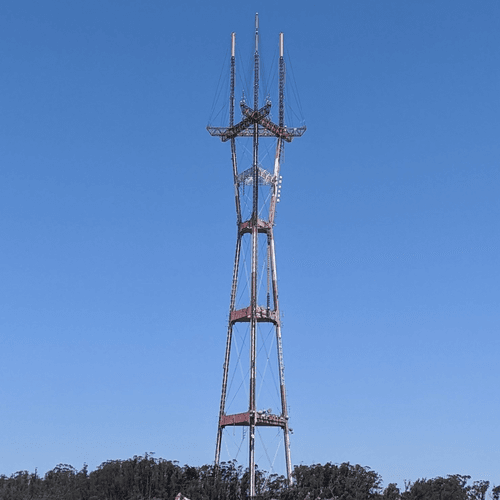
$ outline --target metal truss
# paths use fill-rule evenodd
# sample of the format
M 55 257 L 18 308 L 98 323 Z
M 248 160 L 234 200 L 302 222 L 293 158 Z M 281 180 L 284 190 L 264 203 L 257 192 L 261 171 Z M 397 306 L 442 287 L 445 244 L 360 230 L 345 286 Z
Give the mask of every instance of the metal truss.
M 229 127 L 206 127 L 211 136 L 221 137 L 222 142 L 230 142 L 233 172 L 236 214 L 238 228 L 228 324 L 215 458 L 215 464 L 219 465 L 223 432 L 226 427 L 242 426 L 249 428 L 249 469 L 250 473 L 249 498 L 256 497 L 255 480 L 255 436 L 257 427 L 277 427 L 283 430 L 287 479 L 292 485 L 292 475 L 289 434 L 288 413 L 285 384 L 277 274 L 274 235 L 276 205 L 280 198 L 281 162 L 285 144 L 304 134 L 306 127 L 291 128 L 284 125 L 284 96 L 285 74 L 283 32 L 279 36 L 279 124 L 271 121 L 269 117 L 272 105 L 268 99 L 263 107 L 259 107 L 259 76 L 260 66 L 258 14 L 255 21 L 254 79 L 253 108 L 249 107 L 244 100 L 240 104 L 242 119 L 234 125 L 235 97 L 235 32 L 231 36 L 231 57 Z M 275 414 L 257 409 L 256 383 L 257 366 L 257 324 L 267 323 L 274 330 L 279 382 L 280 412 Z M 227 415 L 226 408 L 233 330 L 238 323 L 248 323 L 250 328 L 249 351 L 249 393 L 248 410 Z M 251 257 L 251 274 L 249 290 L 249 303 L 242 308 L 236 308 L 236 299 L 239 283 L 242 239 L 250 237 Z M 266 254 L 260 257 L 267 267 L 267 305 L 259 304 L 258 287 L 258 235 L 264 235 L 267 243 Z M 242 172 L 238 172 L 236 138 L 252 138 L 252 166 Z M 273 172 L 268 171 L 259 165 L 259 138 L 276 140 Z M 252 186 L 252 213 L 246 221 L 242 219 L 240 187 Z M 269 208 L 265 218 L 260 218 L 259 189 L 266 185 L 270 191 Z

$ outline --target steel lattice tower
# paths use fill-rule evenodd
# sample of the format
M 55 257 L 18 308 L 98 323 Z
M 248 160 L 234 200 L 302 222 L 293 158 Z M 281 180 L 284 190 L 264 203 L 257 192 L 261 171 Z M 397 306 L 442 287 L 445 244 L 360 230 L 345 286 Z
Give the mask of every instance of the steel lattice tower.
M 215 457 L 215 464 L 219 465 L 224 428 L 231 426 L 245 426 L 249 428 L 249 468 L 250 474 L 249 497 L 256 497 L 255 474 L 255 441 L 256 427 L 273 427 L 282 429 L 284 442 L 286 470 L 288 482 L 292 483 L 288 416 L 281 334 L 281 322 L 279 305 L 274 233 L 276 205 L 280 198 L 280 169 L 285 143 L 303 135 L 307 127 L 291 128 L 285 127 L 284 106 L 285 72 L 283 33 L 279 33 L 279 89 L 278 124 L 272 122 L 269 116 L 272 107 L 268 98 L 263 106 L 259 107 L 259 90 L 260 68 L 258 14 L 255 20 L 255 49 L 253 61 L 253 107 L 249 107 L 243 98 L 240 104 L 242 120 L 235 124 L 235 33 L 231 34 L 229 117 L 229 127 L 206 127 L 209 133 L 231 143 L 231 151 L 237 223 L 237 239 L 232 284 L 225 356 Z M 256 385 L 257 377 L 257 353 L 258 329 L 265 323 L 273 329 L 276 343 L 277 366 L 281 410 L 279 414 L 258 410 Z M 235 326 L 240 323 L 249 323 L 249 372 L 248 410 L 240 413 L 226 414 L 227 395 L 232 343 Z M 251 262 L 247 295 L 248 303 L 243 307 L 236 307 L 239 282 L 242 241 L 250 237 Z M 242 136 L 252 140 L 252 166 L 243 172 L 238 171 L 236 140 Z M 270 172 L 261 167 L 259 153 L 259 138 L 275 141 L 274 156 L 274 170 Z M 245 221 L 242 212 L 242 195 L 246 186 L 252 186 L 251 212 Z M 259 293 L 259 272 L 261 277 L 267 273 L 267 291 L 264 305 L 262 305 L 263 293 Z M 259 186 L 268 188 L 266 200 L 259 200 Z M 265 251 L 259 251 L 259 236 L 265 239 Z M 260 271 L 259 262 L 264 270 Z

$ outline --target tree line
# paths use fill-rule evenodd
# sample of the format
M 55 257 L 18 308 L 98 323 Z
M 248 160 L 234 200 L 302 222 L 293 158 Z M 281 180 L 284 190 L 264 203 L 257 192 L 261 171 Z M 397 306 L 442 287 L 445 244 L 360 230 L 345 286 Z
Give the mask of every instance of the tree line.
M 200 467 L 180 466 L 177 461 L 169 461 L 147 454 L 126 460 L 112 460 L 102 463 L 96 470 L 89 472 L 86 464 L 80 471 L 67 464 L 60 464 L 41 477 L 37 472 L 19 471 L 9 477 L 0 475 L 0 500 L 174 500 L 179 493 L 191 500 L 246 500 L 250 481 L 248 471 L 234 461 L 222 463 L 218 466 L 206 465 Z M 452 475 L 430 479 L 420 479 L 414 482 L 406 481 L 402 490 L 393 482 L 383 489 L 381 476 L 369 468 L 348 463 L 336 464 L 296 465 L 293 472 L 294 485 L 288 488 L 285 477 L 256 469 L 256 488 L 259 500 L 488 500 L 500 500 L 500 486 L 490 486 L 489 481 L 475 481 L 470 484 L 470 476 Z

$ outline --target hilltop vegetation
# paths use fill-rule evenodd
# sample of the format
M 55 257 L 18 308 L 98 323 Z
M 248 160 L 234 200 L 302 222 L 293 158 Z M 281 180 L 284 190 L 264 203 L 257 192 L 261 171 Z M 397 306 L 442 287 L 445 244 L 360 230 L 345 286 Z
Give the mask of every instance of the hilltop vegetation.
M 0 476 L 0 500 L 173 500 L 179 492 L 192 500 L 245 500 L 248 489 L 248 472 L 234 462 L 224 463 L 217 469 L 212 465 L 197 467 L 179 466 L 177 462 L 154 458 L 146 454 L 126 460 L 115 460 L 104 462 L 95 471 L 89 472 L 86 465 L 79 471 L 70 465 L 60 464 L 40 478 L 36 472 L 20 471 L 8 477 L 4 475 Z M 257 471 L 257 491 L 261 500 L 321 500 L 325 499 L 348 500 L 484 500 L 488 498 L 500 500 L 500 486 L 490 488 L 489 481 L 476 481 L 469 485 L 470 476 L 453 475 L 431 479 L 421 479 L 413 483 L 406 482 L 404 492 L 393 483 L 383 489 L 380 475 L 366 467 L 347 463 L 337 464 L 328 463 L 308 466 L 296 466 L 294 470 L 294 487 L 287 488 L 284 476 Z

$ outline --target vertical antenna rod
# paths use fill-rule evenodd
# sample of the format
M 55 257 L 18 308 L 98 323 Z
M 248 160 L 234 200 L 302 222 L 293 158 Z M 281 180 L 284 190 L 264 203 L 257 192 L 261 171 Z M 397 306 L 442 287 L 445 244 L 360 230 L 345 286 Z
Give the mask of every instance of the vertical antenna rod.
M 279 61 L 279 126 L 282 127 L 284 126 L 284 96 L 285 74 L 284 51 L 284 34 L 280 32 L 279 37 L 279 54 L 280 52 Z
M 235 41 L 236 35 L 234 31 L 231 35 L 231 51 L 230 84 L 230 109 L 229 124 L 231 128 L 234 124 L 234 119 L 235 97 L 234 93 L 235 91 Z
M 231 35 L 231 57 L 230 90 L 230 118 L 229 116 L 230 127 L 233 127 L 234 123 L 235 97 L 235 45 L 236 35 L 233 31 Z M 241 224 L 241 206 L 237 180 L 238 172 L 237 166 L 236 145 L 234 136 L 231 140 L 231 147 L 233 170 L 234 183 L 237 218 L 237 224 Z
M 223 427 L 221 424 L 225 411 L 231 346 L 232 340 L 233 324 L 230 318 L 228 324 L 225 357 L 223 368 L 223 377 L 219 415 L 219 421 L 216 446 L 215 461 L 215 466 L 219 465 L 222 440 Z M 230 113 L 229 120 L 231 128 L 234 124 L 235 90 L 235 41 L 236 35 L 233 31 L 231 34 L 231 58 L 230 81 Z M 238 227 L 241 222 L 241 208 L 237 177 L 238 175 L 236 149 L 235 138 L 231 138 L 231 147 L 236 208 Z M 238 276 L 238 270 L 240 258 L 241 244 L 241 235 L 239 231 L 238 232 L 235 257 L 233 271 L 232 285 L 230 303 L 230 314 L 234 310 L 236 297 Z
M 251 295 L 251 312 L 250 325 L 251 329 L 250 350 L 250 383 L 249 414 L 250 418 L 249 449 L 250 487 L 249 495 L 251 499 L 255 496 L 255 448 L 256 416 L 256 354 L 257 302 L 258 252 L 258 182 L 259 178 L 258 163 L 259 124 L 256 121 L 253 125 L 253 193 L 252 230 Z M 258 20 L 258 13 L 256 13 L 255 20 L 255 43 L 254 66 L 254 99 L 253 106 L 256 113 L 258 110 L 259 84 L 259 67 L 258 34 L 259 25 Z
M 288 422 L 288 413 L 285 382 L 281 332 L 281 323 L 279 320 L 276 327 L 277 350 L 279 367 L 280 392 L 281 400 L 282 414 L 285 424 L 283 429 L 284 437 L 285 456 L 288 484 L 292 486 L 292 469 L 290 447 L 290 432 Z M 279 126 L 284 128 L 284 97 L 285 75 L 284 48 L 284 36 L 282 32 L 279 35 L 279 51 L 280 55 L 279 62 Z M 279 311 L 278 290 L 276 264 L 273 230 L 271 227 L 269 241 L 273 279 L 274 305 L 279 317 Z M 282 140 L 278 140 L 276 156 L 278 159 L 275 166 L 275 181 L 279 188 L 279 177 L 281 158 L 284 147 Z M 274 223 L 274 215 L 275 203 L 271 203 L 273 211 L 272 216 Z

